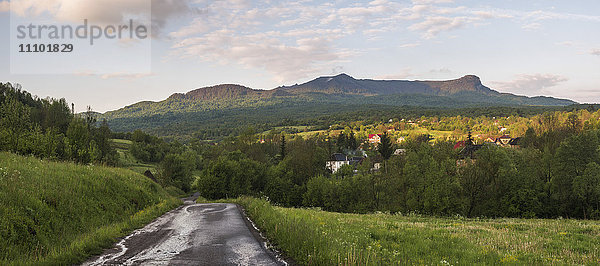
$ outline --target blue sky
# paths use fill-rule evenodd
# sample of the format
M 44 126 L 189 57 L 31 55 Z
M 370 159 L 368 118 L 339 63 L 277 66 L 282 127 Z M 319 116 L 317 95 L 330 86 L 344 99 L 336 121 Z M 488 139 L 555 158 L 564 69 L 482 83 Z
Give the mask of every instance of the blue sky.
M 89 105 L 95 110 L 103 112 L 144 100 L 161 100 L 176 92 L 184 92 L 200 87 L 224 83 L 235 83 L 262 89 L 304 82 L 319 76 L 346 73 L 357 78 L 426 80 L 454 79 L 469 74 L 478 75 L 484 84 L 499 91 L 531 96 L 544 95 L 571 99 L 581 102 L 600 102 L 600 1 L 555 1 L 551 0 L 513 1 L 414 0 L 410 1 L 269 1 L 224 0 L 220 1 L 186 0 L 153 0 L 152 15 L 153 28 L 151 72 L 128 76 L 123 73 L 42 75 L 10 75 L 9 41 L 0 42 L 0 80 L 20 83 L 27 90 L 42 97 L 64 97 L 82 111 Z M 10 36 L 10 11 L 34 10 L 55 21 L 74 19 L 80 14 L 116 22 L 124 17 L 118 14 L 142 12 L 148 0 L 47 0 L 43 1 L 23 0 L 3 1 L 0 5 L 0 34 Z M 105 7 L 82 11 L 88 1 L 103 1 Z M 117 51 L 107 56 L 118 58 L 125 56 Z

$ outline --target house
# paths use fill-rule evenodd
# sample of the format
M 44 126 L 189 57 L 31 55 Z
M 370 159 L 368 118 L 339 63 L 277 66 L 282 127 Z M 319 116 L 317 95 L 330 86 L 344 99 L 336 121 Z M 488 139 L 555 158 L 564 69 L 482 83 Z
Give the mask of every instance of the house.
M 460 148 L 465 147 L 466 143 L 465 141 L 460 141 L 456 143 L 453 148 L 455 150 Z
M 512 139 L 513 138 L 508 135 L 504 135 L 496 139 L 495 143 L 498 145 L 503 146 L 507 146 Z
M 406 155 L 406 151 L 407 153 L 406 149 L 397 149 L 395 150 L 393 155 Z
M 518 138 L 514 138 L 509 141 L 508 145 L 513 148 L 514 148 L 520 145 L 521 137 L 516 137 Z
M 326 167 L 332 171 L 332 173 L 334 173 L 338 171 L 342 166 L 347 165 L 355 165 L 361 163 L 364 158 L 362 157 L 349 157 L 341 153 L 333 153 L 330 160 L 326 162 Z
M 380 163 L 374 163 L 373 168 L 370 170 L 375 171 L 377 171 L 381 169 L 381 165 L 383 164 Z
M 454 146 L 454 150 L 460 149 L 459 154 L 459 155 L 462 159 L 467 158 L 473 158 L 475 152 L 483 147 L 483 145 L 470 144 L 465 141 L 458 141 Z
M 332 171 L 332 173 L 334 173 L 338 171 L 343 165 L 345 165 L 349 164 L 349 162 L 347 158 L 348 157 L 343 154 L 339 153 L 334 153 L 331 157 L 330 161 L 326 161 L 326 167 Z
M 405 138 L 404 137 L 401 137 L 397 138 L 396 142 L 399 143 L 401 143 L 405 141 Z
M 381 134 L 370 134 L 369 133 L 368 138 L 369 143 L 374 144 L 381 143 Z

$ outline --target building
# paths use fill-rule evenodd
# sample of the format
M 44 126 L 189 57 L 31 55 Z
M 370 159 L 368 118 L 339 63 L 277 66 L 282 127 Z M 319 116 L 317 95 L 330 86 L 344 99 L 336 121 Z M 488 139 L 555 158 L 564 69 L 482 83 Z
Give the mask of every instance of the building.
M 496 139 L 495 143 L 498 145 L 502 146 L 506 146 L 509 145 L 509 144 L 512 139 L 513 138 L 508 135 L 504 135 Z
M 395 150 L 393 155 L 406 155 L 406 151 L 407 153 L 406 149 L 397 149 Z
M 326 162 L 326 167 L 332 171 L 332 173 L 334 173 L 338 171 L 342 166 L 347 165 L 355 165 L 361 163 L 364 158 L 362 157 L 349 157 L 341 153 L 333 153 L 330 160 Z
M 503 135 L 503 136 L 496 138 L 487 138 L 486 141 L 487 143 L 491 143 L 504 147 L 511 147 L 513 148 L 519 146 L 520 141 L 521 139 L 520 137 L 514 138 L 513 138 L 508 135 Z
M 368 138 L 369 143 L 374 144 L 382 143 L 381 142 L 381 134 L 369 134 L 368 136 L 369 140 Z

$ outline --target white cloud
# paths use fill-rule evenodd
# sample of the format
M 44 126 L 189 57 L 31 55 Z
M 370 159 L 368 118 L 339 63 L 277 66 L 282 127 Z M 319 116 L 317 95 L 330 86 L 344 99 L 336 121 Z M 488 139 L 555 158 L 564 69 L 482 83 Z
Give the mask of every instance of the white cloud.
M 0 4 L 0 12 L 6 12 L 10 11 L 10 3 L 7 1 L 1 1 Z
M 535 21 L 548 20 L 574 20 L 583 21 L 596 22 L 600 22 L 600 16 L 594 16 L 577 14 L 567 13 L 561 13 L 539 10 L 528 12 L 522 15 L 525 19 L 530 19 Z
M 543 26 L 539 23 L 535 22 L 534 23 L 530 23 L 522 26 L 522 29 L 533 31 L 538 30 Z
M 429 71 L 430 73 L 437 74 L 450 74 L 453 72 L 448 68 L 444 68 L 446 67 L 438 69 L 433 69 Z
M 470 23 L 477 21 L 478 19 L 471 17 L 454 17 L 432 16 L 433 17 L 428 17 L 423 21 L 412 25 L 407 28 L 415 31 L 424 31 L 423 36 L 425 39 L 429 39 L 433 38 L 441 32 L 446 31 L 458 29 L 464 27 Z
M 576 43 L 572 41 L 565 41 L 556 43 L 558 45 L 569 47 L 572 47 L 576 45 Z
M 439 4 L 450 3 L 454 3 L 454 0 L 413 0 L 412 2 L 415 4 Z
M 516 76 L 514 80 L 507 82 L 490 82 L 494 87 L 503 91 L 511 92 L 516 93 L 522 93 L 528 95 L 532 95 L 549 94 L 549 88 L 553 88 L 560 84 L 569 80 L 568 78 L 563 76 L 551 74 L 521 74 Z
M 600 56 L 600 49 L 592 49 L 590 52 L 590 54 L 598 56 Z
M 408 43 L 400 45 L 399 48 L 411 48 L 420 46 L 422 44 L 419 42 L 415 42 L 417 43 Z
M 10 10 L 18 16 L 27 17 L 33 17 L 48 14 L 54 19 L 64 22 L 80 22 L 86 19 L 91 22 L 101 24 L 117 24 L 131 19 L 143 22 L 151 21 L 154 30 L 159 31 L 164 27 L 168 19 L 180 16 L 184 13 L 198 12 L 190 7 L 190 0 L 129 0 L 125 1 L 119 0 L 46 0 L 42 1 L 36 0 L 12 0 Z M 6 5 L 2 2 L 1 9 Z
M 103 74 L 99 74 L 92 72 L 86 71 L 82 71 L 80 72 L 74 73 L 74 75 L 81 76 L 94 77 L 98 77 L 102 79 L 112 79 L 116 78 L 125 79 L 138 79 L 156 75 L 153 73 L 133 73 L 119 72 Z
M 414 75 L 411 68 L 403 68 L 398 72 L 394 74 L 383 75 L 375 77 L 375 79 L 386 80 L 401 80 L 406 79 L 410 77 L 413 77 Z
M 278 82 L 288 81 L 318 73 L 326 65 L 337 62 L 345 56 L 344 52 L 332 50 L 331 40 L 324 37 L 314 37 L 297 39 L 294 43 L 286 44 L 276 37 L 263 33 L 243 35 L 231 30 L 219 30 L 203 35 L 202 37 L 185 39 L 175 45 L 174 56 L 198 58 L 206 61 L 219 62 L 223 64 L 235 63 L 254 68 L 261 68 L 273 74 Z

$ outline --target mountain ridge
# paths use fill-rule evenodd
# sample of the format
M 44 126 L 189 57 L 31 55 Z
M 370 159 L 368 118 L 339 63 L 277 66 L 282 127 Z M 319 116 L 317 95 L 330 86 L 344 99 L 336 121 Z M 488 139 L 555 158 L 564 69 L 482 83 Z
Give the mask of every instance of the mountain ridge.
M 195 89 L 184 93 L 174 93 L 166 100 L 189 100 L 204 101 L 237 99 L 242 97 L 261 98 L 302 96 L 309 94 L 319 94 L 329 96 L 342 96 L 346 95 L 359 96 L 374 96 L 398 94 L 417 94 L 439 96 L 455 96 L 467 92 L 485 96 L 526 98 L 535 102 L 528 105 L 537 105 L 534 100 L 539 99 L 547 103 L 539 105 L 555 105 L 559 106 L 577 103 L 567 99 L 560 99 L 547 96 L 530 97 L 498 92 L 482 84 L 481 79 L 475 75 L 466 75 L 457 79 L 436 81 L 432 80 L 391 80 L 357 79 L 343 73 L 333 76 L 322 76 L 301 84 L 289 86 L 281 86 L 268 90 L 253 89 L 239 84 L 222 84 Z M 548 102 L 556 101 L 554 104 Z
M 346 74 L 320 77 L 301 84 L 282 86 L 269 90 L 259 90 L 236 84 L 223 84 L 200 88 L 183 93 L 176 93 L 164 100 L 156 102 L 146 101 L 136 103 L 101 115 L 98 120 L 106 119 L 114 131 L 123 132 L 141 129 L 161 136 L 182 137 L 200 136 L 204 139 L 217 139 L 236 132 L 241 128 L 251 127 L 265 131 L 276 125 L 293 125 L 297 121 L 313 120 L 325 127 L 333 117 L 347 117 L 359 115 L 375 115 L 384 110 L 394 110 L 396 114 L 433 108 L 442 114 L 452 109 L 471 108 L 494 109 L 490 107 L 509 108 L 531 107 L 536 110 L 558 108 L 577 104 L 573 101 L 548 97 L 529 97 L 497 92 L 482 84 L 481 79 L 473 75 L 467 75 L 457 79 L 441 81 L 419 81 L 356 79 Z

